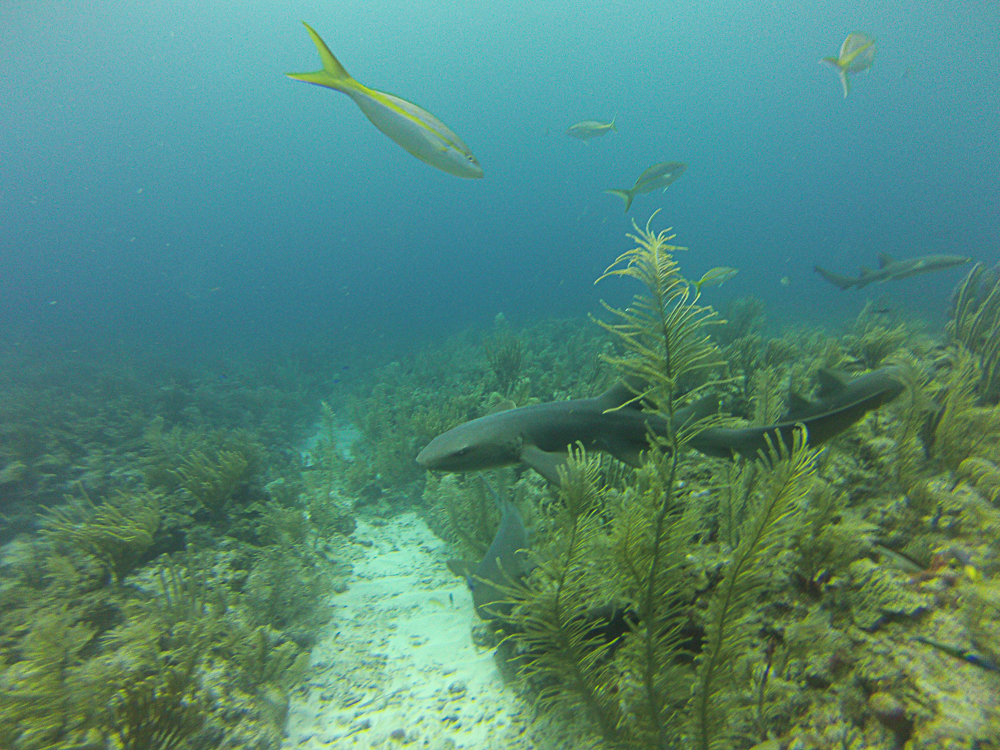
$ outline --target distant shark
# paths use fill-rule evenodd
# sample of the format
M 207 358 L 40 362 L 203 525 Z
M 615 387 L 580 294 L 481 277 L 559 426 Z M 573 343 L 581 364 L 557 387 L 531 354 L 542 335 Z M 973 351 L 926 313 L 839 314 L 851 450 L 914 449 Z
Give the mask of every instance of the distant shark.
M 532 468 L 553 484 L 559 484 L 559 468 L 567 459 L 569 446 L 580 443 L 590 450 L 603 451 L 632 466 L 638 466 L 648 446 L 648 433 L 667 436 L 668 422 L 657 413 L 643 410 L 635 400 L 635 390 L 623 382 L 594 398 L 543 403 L 499 412 L 464 423 L 434 438 L 418 455 L 416 461 L 429 470 L 452 472 L 477 471 L 522 463 Z M 768 440 L 778 439 L 790 447 L 795 427 L 801 423 L 807 427 L 809 442 L 814 445 L 832 438 L 862 418 L 867 412 L 895 399 L 904 389 L 896 368 L 883 368 L 850 381 L 830 371 L 820 371 L 818 401 L 812 402 L 794 397 L 791 411 L 776 424 L 761 427 L 727 428 L 712 427 L 699 432 L 688 445 L 707 455 L 728 458 L 738 455 L 754 458 L 768 447 Z M 715 412 L 714 399 L 705 399 L 676 413 L 674 422 L 679 427 Z
M 873 283 L 907 278 L 917 275 L 950 268 L 967 263 L 971 260 L 969 257 L 950 255 L 932 254 L 904 260 L 897 260 L 888 254 L 884 253 L 878 255 L 879 267 L 876 271 L 861 266 L 859 277 L 855 278 L 835 274 L 824 269 L 817 265 L 813 268 L 826 280 L 844 290 L 852 287 L 861 288 Z

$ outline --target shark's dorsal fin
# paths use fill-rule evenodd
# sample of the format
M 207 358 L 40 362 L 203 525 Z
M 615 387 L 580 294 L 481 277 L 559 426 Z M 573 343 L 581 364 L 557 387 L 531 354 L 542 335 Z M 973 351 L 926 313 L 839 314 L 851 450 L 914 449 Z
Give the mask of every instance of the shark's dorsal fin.
M 877 257 L 879 262 L 879 268 L 882 269 L 896 262 L 894 258 L 890 254 L 886 253 L 879 253 Z
M 510 410 L 518 407 L 510 398 L 504 398 L 498 402 L 491 408 L 489 413 L 492 414 Z
M 789 396 L 789 409 L 786 416 L 782 419 L 792 420 L 811 412 L 814 407 L 813 403 L 796 392 L 791 392 Z
M 817 397 L 822 400 L 840 393 L 846 389 L 850 379 L 845 375 L 829 369 L 823 368 L 817 372 L 817 378 L 819 385 Z
M 598 401 L 603 411 L 621 408 L 624 405 L 637 400 L 639 395 L 642 391 L 636 384 L 624 380 L 619 382 L 594 399 Z
M 720 412 L 720 402 L 718 397 L 714 396 L 706 396 L 693 403 L 678 410 L 675 414 L 675 423 L 679 426 L 684 426 L 692 424 L 697 421 L 711 416 Z

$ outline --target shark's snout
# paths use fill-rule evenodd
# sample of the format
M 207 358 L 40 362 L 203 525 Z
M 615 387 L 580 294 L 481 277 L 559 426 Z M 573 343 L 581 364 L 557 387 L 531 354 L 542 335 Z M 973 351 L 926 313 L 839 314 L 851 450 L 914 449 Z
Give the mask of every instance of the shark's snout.
M 419 452 L 416 458 L 416 463 L 429 470 L 442 470 L 447 471 L 452 470 L 449 466 L 451 458 L 456 452 L 460 454 L 450 443 L 450 431 L 436 437 Z
M 432 456 L 428 449 L 430 446 L 428 445 L 419 452 L 415 461 L 423 467 L 428 469 L 431 468 Z

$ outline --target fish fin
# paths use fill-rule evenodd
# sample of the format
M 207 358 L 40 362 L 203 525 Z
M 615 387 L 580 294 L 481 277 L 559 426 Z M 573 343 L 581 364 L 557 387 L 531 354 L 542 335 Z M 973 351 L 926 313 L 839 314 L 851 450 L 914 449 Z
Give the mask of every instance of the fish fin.
M 819 386 L 817 393 L 817 398 L 821 400 L 830 397 L 839 393 L 846 389 L 849 383 L 850 378 L 843 374 L 827 368 L 823 368 L 818 371 L 816 376 Z
M 568 452 L 546 452 L 535 446 L 529 445 L 522 448 L 520 455 L 520 460 L 529 466 L 554 485 L 560 485 L 560 480 L 558 468 L 566 463 L 568 456 Z
M 478 564 L 477 562 L 457 559 L 450 559 L 446 561 L 446 565 L 451 572 L 457 577 L 463 578 L 470 581 L 472 574 Z
M 615 122 L 616 121 L 617 113 L 616 113 L 611 122 L 609 128 L 611 130 L 618 132 L 617 129 Z
M 695 402 L 678 410 L 675 414 L 675 423 L 679 428 L 684 427 L 716 414 L 720 412 L 720 401 L 718 397 L 709 395 L 701 398 Z
M 628 190 L 612 189 L 608 189 L 603 192 L 610 194 L 616 195 L 625 200 L 625 211 L 627 214 L 634 196 L 632 192 Z
M 877 257 L 879 262 L 879 268 L 882 269 L 895 262 L 895 260 L 890 254 L 886 253 L 879 253 Z
M 491 414 L 497 413 L 514 409 L 517 405 L 509 398 L 504 398 L 495 405 L 489 412 Z
M 322 39 L 313 28 L 303 21 L 302 23 L 306 28 L 319 54 L 323 66 L 322 70 L 309 73 L 285 73 L 288 77 L 305 82 L 337 89 L 343 90 L 351 84 L 356 83 L 330 51 Z
M 600 404 L 602 411 L 608 411 L 621 408 L 632 402 L 636 402 L 639 394 L 643 392 L 641 385 L 637 379 L 630 381 L 627 379 L 619 382 L 607 390 L 596 397 L 596 399 Z
M 605 450 L 618 460 L 634 468 L 638 468 L 642 465 L 646 451 L 645 448 L 629 445 L 605 445 Z
M 850 83 L 848 78 L 846 69 L 840 58 L 836 57 L 824 57 L 819 62 L 830 66 L 837 72 L 843 87 L 845 99 L 850 91 Z
M 843 276 L 827 271 L 816 264 L 813 269 L 822 276 L 827 281 L 833 284 L 843 290 L 850 288 L 858 283 L 858 280 Z
M 796 392 L 792 392 L 789 396 L 789 410 L 783 418 L 782 416 L 782 421 L 791 421 L 809 413 L 814 408 L 814 404 L 810 401 Z

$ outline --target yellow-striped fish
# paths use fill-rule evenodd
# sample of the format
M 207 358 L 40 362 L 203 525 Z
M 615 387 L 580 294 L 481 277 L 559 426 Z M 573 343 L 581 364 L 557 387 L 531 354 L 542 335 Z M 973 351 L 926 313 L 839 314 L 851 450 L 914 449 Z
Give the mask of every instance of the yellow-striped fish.
M 730 267 L 715 267 L 707 272 L 697 281 L 691 282 L 696 289 L 696 292 L 700 293 L 702 287 L 720 286 L 725 282 L 735 277 L 739 273 L 738 269 Z
M 481 178 L 484 173 L 477 160 L 463 141 L 449 128 L 435 116 L 417 105 L 388 93 L 369 88 L 352 78 L 330 51 L 318 34 L 307 24 L 303 22 L 318 51 L 324 69 L 310 73 L 286 73 L 290 78 L 333 89 L 347 94 L 377 128 L 411 154 L 428 164 L 449 174 L 464 178 Z
M 585 142 L 592 138 L 605 136 L 609 131 L 618 131 L 615 122 L 616 116 L 609 122 L 605 122 L 589 120 L 579 122 L 569 127 L 566 132 L 567 136 L 579 139 Z
M 608 189 L 603 192 L 616 195 L 625 200 L 625 211 L 627 214 L 635 195 L 648 193 L 661 187 L 665 191 L 673 181 L 679 178 L 686 169 L 687 164 L 678 162 L 668 162 L 655 164 L 643 172 L 636 181 L 633 187 L 628 189 Z
M 875 40 L 864 33 L 855 32 L 848 35 L 843 43 L 838 57 L 824 57 L 819 61 L 834 68 L 837 72 L 841 81 L 845 99 L 850 91 L 850 82 L 847 73 L 857 73 L 868 69 L 872 66 L 876 52 Z

